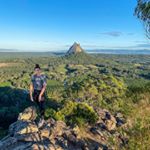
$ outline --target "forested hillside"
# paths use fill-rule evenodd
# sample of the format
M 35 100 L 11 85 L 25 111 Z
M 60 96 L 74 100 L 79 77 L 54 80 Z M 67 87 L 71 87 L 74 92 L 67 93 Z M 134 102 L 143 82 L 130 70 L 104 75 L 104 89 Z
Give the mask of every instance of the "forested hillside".
M 150 149 L 150 137 L 149 132 L 150 116 L 149 112 L 150 108 L 150 81 L 150 75 L 149 71 L 150 67 L 150 55 L 115 55 L 93 54 L 89 54 L 82 52 L 77 54 L 65 55 L 52 55 L 46 56 L 46 53 L 41 56 L 37 55 L 31 56 L 30 53 L 25 56 L 20 57 L 20 54 L 16 53 L 11 57 L 6 55 L 4 57 L 0 53 L 0 101 L 0 138 L 4 137 L 7 133 L 8 128 L 10 124 L 16 121 L 19 113 L 29 106 L 33 105 L 29 98 L 29 86 L 34 69 L 34 65 L 37 63 L 41 65 L 42 70 L 46 75 L 47 79 L 46 102 L 46 108 L 45 119 L 53 118 L 55 120 L 60 120 L 65 122 L 69 126 L 76 125 L 84 129 L 85 126 L 96 124 L 99 116 L 97 112 L 98 109 L 103 109 L 108 110 L 111 114 L 115 116 L 119 114 L 123 117 L 123 122 L 119 123 L 126 125 L 115 128 L 115 131 L 122 135 L 127 140 L 121 149 Z M 112 136 L 110 142 L 116 149 L 119 148 L 117 140 Z

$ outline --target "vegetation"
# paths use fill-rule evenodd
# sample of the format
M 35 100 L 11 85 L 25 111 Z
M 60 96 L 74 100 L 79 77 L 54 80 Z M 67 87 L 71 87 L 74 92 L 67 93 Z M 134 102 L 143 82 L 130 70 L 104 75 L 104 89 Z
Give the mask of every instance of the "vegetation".
M 144 22 L 145 25 L 148 38 L 150 38 L 150 1 L 148 0 L 138 0 L 138 2 L 137 6 L 135 10 L 135 15 Z
M 129 141 L 125 148 L 126 149 L 149 149 L 150 138 L 149 134 L 150 130 L 149 124 L 150 124 L 149 116 L 150 106 L 150 76 L 149 71 L 150 55 L 118 55 L 90 54 L 82 53 L 81 55 L 77 54 L 68 56 L 50 55 L 47 58 L 44 53 L 40 58 L 38 54 L 33 56 L 29 54 L 21 57 L 20 54 L 15 53 L 11 58 L 9 54 L 4 54 L 0 55 L 0 62 L 0 71 L 0 118 L 1 116 L 0 125 L 0 137 L 2 138 L 7 132 L 8 126 L 17 119 L 18 113 L 28 106 L 33 105 L 30 101 L 28 91 L 32 73 L 33 73 L 34 64 L 37 63 L 41 64 L 43 72 L 45 73 L 47 77 L 46 106 L 45 118 L 47 119 L 51 117 L 57 120 L 63 120 L 69 125 L 74 125 L 85 126 L 89 124 L 94 124 L 97 120 L 98 117 L 95 111 L 96 108 L 103 108 L 107 109 L 113 113 L 120 112 L 131 122 L 131 126 L 125 129 L 120 131 L 121 132 L 129 137 Z M 1 56 L 5 55 L 5 57 Z
M 86 123 L 90 123 L 91 124 L 95 123 L 98 118 L 97 114 L 95 112 L 92 107 L 91 107 L 86 103 L 80 103 L 69 101 L 65 103 L 61 109 L 56 112 L 55 110 L 51 108 L 47 108 L 45 114 L 46 118 L 52 117 L 57 120 L 62 120 L 66 122 L 66 123 L 70 125 L 74 125 L 76 124 L 80 126 L 84 126 Z

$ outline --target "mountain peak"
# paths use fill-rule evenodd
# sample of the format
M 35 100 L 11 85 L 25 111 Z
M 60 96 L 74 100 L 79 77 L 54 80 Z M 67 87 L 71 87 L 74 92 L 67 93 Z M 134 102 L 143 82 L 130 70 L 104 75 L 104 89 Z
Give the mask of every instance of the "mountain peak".
M 82 52 L 84 52 L 84 51 L 81 47 L 79 43 L 75 42 L 74 43 L 69 49 L 67 52 L 67 54 L 74 54 Z

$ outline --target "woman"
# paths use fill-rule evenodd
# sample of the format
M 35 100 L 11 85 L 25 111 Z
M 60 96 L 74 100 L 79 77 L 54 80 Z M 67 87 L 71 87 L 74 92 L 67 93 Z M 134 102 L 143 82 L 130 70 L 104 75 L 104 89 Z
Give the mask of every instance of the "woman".
M 46 84 L 46 79 L 45 75 L 41 73 L 41 69 L 39 65 L 40 64 L 36 64 L 34 69 L 34 73 L 31 77 L 30 92 L 30 97 L 31 101 L 36 102 L 39 108 L 40 112 L 41 120 L 41 124 L 43 124 L 44 120 L 44 108 L 45 98 L 44 98 L 47 82 Z

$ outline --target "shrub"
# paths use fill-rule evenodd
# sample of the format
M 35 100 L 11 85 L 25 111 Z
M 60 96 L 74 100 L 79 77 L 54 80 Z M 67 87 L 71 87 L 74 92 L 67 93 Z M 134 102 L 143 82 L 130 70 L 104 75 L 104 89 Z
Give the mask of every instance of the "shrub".
M 80 103 L 69 101 L 68 101 L 62 106 L 64 107 L 56 112 L 54 109 L 48 108 L 47 108 L 45 112 L 45 116 L 48 120 L 49 117 L 51 117 L 57 120 L 61 120 L 66 122 L 68 124 L 76 124 L 82 126 L 87 123 L 93 124 L 94 123 L 97 121 L 98 117 L 97 115 L 91 106 L 90 106 L 86 103 Z
M 45 111 L 45 118 L 48 119 L 50 117 L 55 118 L 56 112 L 55 110 L 51 108 L 47 108 Z

